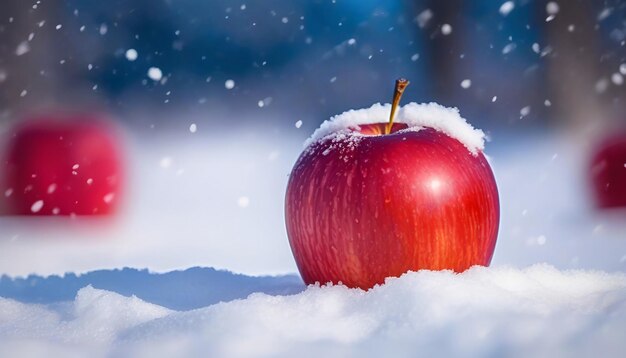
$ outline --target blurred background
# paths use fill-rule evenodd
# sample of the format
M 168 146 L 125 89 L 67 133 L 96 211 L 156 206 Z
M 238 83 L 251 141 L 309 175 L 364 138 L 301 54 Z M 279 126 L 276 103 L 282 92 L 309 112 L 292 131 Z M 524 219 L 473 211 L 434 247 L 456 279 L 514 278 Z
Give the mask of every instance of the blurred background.
M 0 6 L 0 128 L 5 148 L 19 135 L 18 127 L 33 118 L 55 119 L 70 113 L 76 122 L 107 118 L 124 168 L 123 190 L 115 198 L 120 208 L 112 217 L 6 215 L 0 217 L 0 273 L 11 275 L 52 274 L 129 266 L 164 271 L 198 265 L 217 267 L 250 274 L 296 273 L 284 228 L 283 203 L 287 177 L 307 137 L 329 116 L 391 99 L 394 79 L 406 76 L 411 82 L 403 101 L 434 102 L 460 109 L 462 115 L 489 135 L 487 149 L 501 192 L 502 221 L 493 264 L 521 266 L 543 261 L 561 268 L 626 269 L 626 215 L 620 206 L 626 206 L 626 148 L 626 107 L 626 3 L 621 1 L 405 1 L 335 0 L 312 1 L 86 0 L 3 0 Z M 598 209 L 607 194 L 614 209 Z M 47 207 L 44 199 L 40 205 L 28 203 L 34 213 Z M 3 184 L 4 200 L 14 188 Z M 13 150 L 25 153 L 32 145 Z

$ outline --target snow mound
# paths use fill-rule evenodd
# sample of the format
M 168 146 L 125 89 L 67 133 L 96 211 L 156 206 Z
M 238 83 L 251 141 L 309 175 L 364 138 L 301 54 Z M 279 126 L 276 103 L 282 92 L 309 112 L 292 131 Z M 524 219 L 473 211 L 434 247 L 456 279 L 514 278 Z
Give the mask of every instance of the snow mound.
M 419 104 L 412 102 L 398 109 L 394 122 L 407 124 L 410 130 L 418 131 L 424 128 L 432 128 L 458 140 L 473 154 L 484 150 L 484 139 L 485 135 L 482 130 L 473 128 L 459 113 L 459 109 L 445 107 L 436 103 Z M 369 108 L 350 110 L 335 116 L 323 123 L 303 145 L 307 147 L 316 142 L 331 135 L 349 133 L 356 136 L 362 135 L 351 130 L 365 124 L 384 123 L 388 121 L 391 105 L 377 103 Z
M 41 356 L 65 356 L 69 352 L 74 352 L 78 356 L 87 356 L 92 349 L 103 350 L 109 348 L 120 332 L 125 330 L 167 315 L 173 312 L 165 308 L 145 302 L 135 297 L 125 297 L 113 292 L 95 289 L 88 285 L 78 292 L 74 301 L 70 304 L 51 305 L 25 304 L 13 300 L 0 298 L 0 346 L 3 346 L 3 354 L 7 353 L 4 346 L 12 347 L 14 353 L 9 355 L 20 356 L 31 353 L 52 351 L 58 354 L 45 354 Z
M 25 305 L 9 299 L 0 299 L 0 345 L 7 356 L 14 356 L 37 348 L 44 352 L 91 355 L 95 348 L 100 356 L 219 356 L 237 357 L 260 356 L 339 356 L 343 357 L 382 356 L 406 357 L 421 356 L 613 356 L 626 349 L 623 333 L 626 328 L 626 274 L 591 271 L 560 271 L 548 265 L 538 265 L 525 269 L 475 267 L 463 273 L 422 271 L 387 280 L 386 284 L 366 291 L 338 286 L 312 286 L 302 293 L 289 296 L 272 296 L 254 293 L 246 299 L 213 305 L 202 309 L 183 312 L 171 311 L 139 300 L 88 287 L 80 291 L 75 300 L 64 306 Z

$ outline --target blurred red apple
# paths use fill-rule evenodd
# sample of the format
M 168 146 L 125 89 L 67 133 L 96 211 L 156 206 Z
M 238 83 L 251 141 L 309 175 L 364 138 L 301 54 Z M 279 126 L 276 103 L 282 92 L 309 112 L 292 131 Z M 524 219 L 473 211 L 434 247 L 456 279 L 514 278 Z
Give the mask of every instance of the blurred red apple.
M 622 133 L 605 139 L 599 147 L 593 157 L 591 164 L 591 178 L 596 201 L 599 208 L 626 207 L 626 133 Z
M 449 269 L 460 272 L 474 265 L 489 265 L 495 246 L 499 222 L 499 203 L 497 186 L 492 171 L 482 152 L 472 153 L 460 141 L 432 128 L 407 131 L 405 123 L 375 123 L 348 130 L 361 133 L 360 139 L 345 133 L 325 137 L 313 143 L 303 152 L 292 170 L 287 187 L 285 212 L 287 232 L 296 262 L 305 283 L 342 283 L 348 286 L 366 289 L 383 282 L 386 277 L 399 276 L 408 271 Z
M 80 215 L 109 214 L 114 212 L 118 206 L 123 182 L 123 169 L 117 133 L 108 122 L 92 115 L 52 116 L 31 118 L 18 125 L 12 132 L 8 142 L 2 182 L 5 200 L 4 211 L 11 215 Z

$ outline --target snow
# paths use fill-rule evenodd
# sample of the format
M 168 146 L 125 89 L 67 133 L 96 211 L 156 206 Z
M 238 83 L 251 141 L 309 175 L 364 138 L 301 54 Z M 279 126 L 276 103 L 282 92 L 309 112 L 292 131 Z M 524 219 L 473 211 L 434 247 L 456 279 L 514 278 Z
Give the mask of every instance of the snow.
M 221 356 L 237 357 L 274 356 L 336 356 L 359 357 L 379 356 L 410 357 L 418 353 L 425 356 L 588 356 L 592 354 L 610 356 L 626 349 L 622 334 L 626 324 L 626 275 L 593 271 L 561 271 L 547 265 L 536 265 L 525 269 L 475 267 L 464 273 L 422 271 L 387 280 L 386 284 L 366 292 L 341 286 L 312 286 L 300 293 L 284 296 L 255 293 L 246 298 L 190 311 L 174 311 L 139 299 L 88 286 L 78 291 L 75 299 L 63 304 L 27 304 L 0 297 L 0 343 L 6 356 L 21 356 L 27 350 L 37 349 L 49 356 L 72 354 L 78 356 Z
M 42 209 L 44 205 L 44 201 L 42 200 L 36 200 L 31 206 L 31 210 L 33 213 L 37 213 L 38 212 Z
M 532 47 L 532 50 L 536 53 L 540 53 L 540 45 L 537 43 L 533 43 L 531 47 Z
M 167 156 L 162 158 L 161 159 L 159 163 L 161 167 L 165 169 L 169 168 L 172 164 L 173 160 L 171 157 Z
M 451 34 L 452 30 L 452 26 L 448 24 L 443 24 L 441 27 L 441 32 L 443 35 L 447 35 Z
M 608 7 L 606 8 L 605 8 L 598 14 L 597 18 L 598 22 L 600 22 L 604 20 L 611 15 L 612 11 L 612 8 Z
M 524 106 L 520 111 L 520 117 L 525 117 L 530 114 L 531 108 L 530 106 Z
M 609 80 L 606 78 L 600 78 L 595 84 L 595 89 L 597 93 L 604 93 L 607 89 L 609 84 Z
M 619 73 L 613 73 L 611 77 L 611 82 L 612 80 L 613 84 L 618 85 L 618 86 L 623 84 L 624 80 L 623 76 Z
M 515 4 L 514 1 L 506 1 L 500 6 L 499 11 L 502 16 L 506 16 L 515 8 Z
M 147 73 L 148 77 L 154 81 L 159 81 L 161 80 L 163 75 L 161 69 L 157 67 L 150 67 Z
M 30 50 L 30 46 L 28 42 L 29 41 L 22 41 L 17 47 L 15 51 L 16 56 L 21 56 L 29 52 Z
M 419 104 L 412 102 L 398 109 L 394 122 L 405 123 L 409 126 L 408 130 L 418 131 L 424 127 L 432 128 L 460 141 L 473 154 L 484 150 L 484 134 L 482 130 L 473 128 L 466 120 L 460 116 L 458 109 L 445 107 L 435 103 Z M 383 123 L 388 121 L 391 105 L 375 104 L 369 108 L 348 111 L 333 117 L 322 124 L 305 143 L 306 147 L 329 136 L 338 134 L 358 137 L 363 135 L 352 130 L 362 124 Z
M 546 4 L 546 12 L 550 15 L 556 15 L 560 10 L 560 9 L 559 5 L 555 2 L 551 1 Z
M 508 43 L 502 50 L 502 54 L 506 55 L 507 54 L 511 52 L 516 49 L 517 45 L 514 43 Z
M 415 20 L 420 28 L 424 28 L 434 16 L 433 12 L 429 9 L 424 9 L 415 19 Z
M 461 81 L 460 85 L 463 89 L 467 89 L 472 86 L 471 85 L 472 83 L 470 79 L 465 79 Z
M 130 48 L 132 49 L 128 49 L 125 53 L 125 57 L 126 57 L 128 61 L 135 61 L 138 57 L 138 52 L 134 49 Z
M 237 202 L 239 207 L 244 208 L 248 207 L 250 202 L 249 198 L 246 196 L 242 196 L 240 197 L 239 197 Z
M 192 267 L 188 269 L 158 273 L 130 268 L 92 271 L 84 274 L 67 273 L 61 276 L 56 275 L 46 276 L 32 275 L 22 278 L 17 278 L 0 275 L 0 296 L 17 300 L 23 303 L 52 304 L 60 304 L 73 300 L 79 290 L 89 285 L 99 289 L 111 291 L 127 296 L 135 296 L 145 301 L 175 310 L 190 310 L 200 308 L 222 302 L 226 302 L 238 299 L 244 299 L 253 293 L 260 292 L 274 295 L 279 294 L 293 294 L 301 292 L 306 288 L 299 276 L 294 274 L 277 276 L 248 276 L 211 268 Z
M 197 129 L 197 125 L 194 123 L 192 123 L 189 127 L 189 131 L 192 133 L 196 133 Z
M 113 193 L 108 193 L 103 197 L 103 201 L 108 204 L 109 204 L 114 200 L 115 196 L 115 194 Z
M 225 81 L 225 88 L 229 90 L 234 88 L 235 87 L 235 83 L 234 80 L 230 79 L 229 79 Z

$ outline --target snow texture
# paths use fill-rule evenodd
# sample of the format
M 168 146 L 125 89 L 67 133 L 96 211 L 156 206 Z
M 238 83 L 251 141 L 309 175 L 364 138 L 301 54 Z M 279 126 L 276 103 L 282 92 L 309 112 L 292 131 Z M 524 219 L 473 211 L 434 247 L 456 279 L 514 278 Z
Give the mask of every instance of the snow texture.
M 484 139 L 485 135 L 482 130 L 473 128 L 465 119 L 461 117 L 457 108 L 448 108 L 435 103 L 419 104 L 412 102 L 398 109 L 394 122 L 406 124 L 410 127 L 406 130 L 418 131 L 424 128 L 432 128 L 458 140 L 473 154 L 484 150 Z M 324 122 L 305 143 L 306 147 L 329 136 L 340 134 L 345 134 L 359 137 L 363 135 L 355 131 L 360 125 L 387 122 L 391 108 L 391 104 L 375 104 L 369 108 L 347 111 Z
M 463 273 L 422 271 L 387 280 L 385 285 L 375 287 L 368 292 L 339 286 L 311 286 L 303 292 L 288 296 L 273 296 L 257 293 L 243 299 L 186 312 L 173 311 L 141 300 L 88 286 L 80 290 L 73 301 L 49 305 L 25 304 L 9 299 L 0 299 L 0 345 L 5 356 L 39 355 L 52 356 L 217 356 L 239 357 L 262 356 L 326 356 L 357 357 L 380 356 L 406 357 L 423 356 L 615 356 L 626 349 L 623 333 L 626 326 L 626 276 L 622 273 L 610 274 L 597 271 L 561 271 L 546 265 L 536 265 L 525 269 L 475 267 Z

